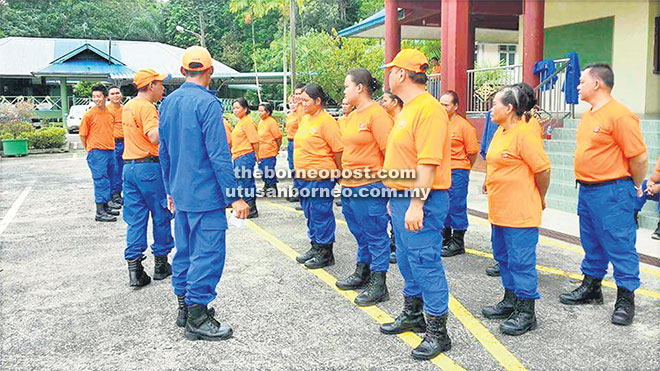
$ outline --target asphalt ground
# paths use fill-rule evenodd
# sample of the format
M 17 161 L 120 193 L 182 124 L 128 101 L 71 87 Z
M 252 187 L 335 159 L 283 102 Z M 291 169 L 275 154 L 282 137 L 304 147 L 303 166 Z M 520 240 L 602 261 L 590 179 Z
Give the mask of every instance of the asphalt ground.
M 490 231 L 487 221 L 472 216 L 466 238 L 468 254 L 444 259 L 452 298 L 448 328 L 454 347 L 432 362 L 414 361 L 408 352 L 421 341 L 417 335 L 387 336 L 378 333 L 377 324 L 397 315 L 402 307 L 402 279 L 395 264 L 387 277 L 391 300 L 363 311 L 351 302 L 357 293 L 336 291 L 333 281 L 351 273 L 355 263 L 355 241 L 342 221 L 341 208 L 334 208 L 337 220 L 336 264 L 323 270 L 308 271 L 292 259 L 308 247 L 304 216 L 283 199 L 258 200 L 260 216 L 242 228 L 229 229 L 227 261 L 214 303 L 219 320 L 232 326 L 235 337 L 225 342 L 192 342 L 184 339 L 182 330 L 174 326 L 177 305 L 168 280 L 157 281 L 138 291 L 127 287 L 127 267 L 122 255 L 125 244 L 125 223 L 95 223 L 91 177 L 82 152 L 0 160 L 0 312 L 0 368 L 8 370 L 60 369 L 147 370 L 213 369 L 326 370 L 417 370 L 448 369 L 488 370 L 507 369 L 554 370 L 660 370 L 660 269 L 642 265 L 642 289 L 637 291 L 635 323 L 627 328 L 609 323 L 617 291 L 610 285 L 603 288 L 606 304 L 571 307 L 559 304 L 558 295 L 577 286 L 581 258 L 580 247 L 542 237 L 538 249 L 539 289 L 543 298 L 537 302 L 538 329 L 516 338 L 499 333 L 499 321 L 484 319 L 479 308 L 501 300 L 502 290 L 500 279 L 486 276 L 483 270 L 493 262 L 490 253 Z M 149 252 L 145 264 L 150 276 L 153 271 L 153 257 Z M 611 270 L 606 280 L 612 283 Z

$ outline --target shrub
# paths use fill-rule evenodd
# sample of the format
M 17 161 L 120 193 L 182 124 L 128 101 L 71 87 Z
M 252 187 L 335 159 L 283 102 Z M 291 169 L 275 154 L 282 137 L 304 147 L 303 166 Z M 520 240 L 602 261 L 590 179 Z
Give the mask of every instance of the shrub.
M 66 133 L 63 128 L 51 127 L 50 128 L 46 128 L 35 131 L 22 133 L 27 140 L 28 138 L 28 144 L 30 149 L 50 149 L 62 147 L 66 142 Z
M 27 139 L 24 134 L 34 132 L 34 128 L 32 124 L 25 122 L 21 122 L 15 121 L 13 122 L 8 122 L 0 123 L 0 134 L 2 137 L 2 139 Z

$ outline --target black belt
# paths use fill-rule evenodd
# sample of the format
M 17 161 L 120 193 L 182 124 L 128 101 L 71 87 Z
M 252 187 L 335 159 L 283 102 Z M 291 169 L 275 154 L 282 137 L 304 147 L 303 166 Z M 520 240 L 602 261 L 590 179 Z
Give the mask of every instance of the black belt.
M 124 142 L 124 138 L 115 138 L 115 142 Z
M 154 156 L 145 157 L 145 158 L 129 160 L 130 163 L 159 163 L 159 157 L 155 156 Z
M 616 179 L 600 182 L 586 182 L 578 180 L 576 180 L 576 183 L 578 183 L 582 186 L 587 187 L 596 187 L 611 184 L 617 183 L 621 181 L 633 180 L 632 179 L 632 177 L 625 177 L 623 178 Z

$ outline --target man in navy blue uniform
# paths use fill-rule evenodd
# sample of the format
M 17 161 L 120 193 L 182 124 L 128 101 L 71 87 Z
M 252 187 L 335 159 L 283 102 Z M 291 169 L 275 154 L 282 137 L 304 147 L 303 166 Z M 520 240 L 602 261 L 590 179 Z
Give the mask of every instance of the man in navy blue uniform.
M 219 323 L 206 306 L 217 297 L 215 290 L 223 271 L 226 249 L 225 243 L 227 224 L 225 208 L 230 205 L 236 218 L 245 219 L 248 214 L 248 205 L 230 191 L 237 189 L 229 147 L 222 119 L 223 110 L 220 102 L 208 89 L 213 72 L 212 59 L 208 51 L 202 47 L 192 46 L 183 54 L 181 72 L 186 78 L 185 84 L 165 98 L 160 108 L 159 144 L 160 158 L 169 207 L 175 214 L 175 229 L 176 253 L 172 261 L 172 284 L 179 303 L 179 311 L 176 325 L 185 328 L 185 335 L 188 339 L 217 341 L 231 337 L 233 329 Z

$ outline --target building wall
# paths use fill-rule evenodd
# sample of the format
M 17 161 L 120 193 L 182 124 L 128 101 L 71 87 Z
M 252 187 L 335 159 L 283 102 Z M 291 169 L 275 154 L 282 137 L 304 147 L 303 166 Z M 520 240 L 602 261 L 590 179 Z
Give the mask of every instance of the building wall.
M 499 45 L 514 45 L 516 44 L 507 44 L 485 43 L 478 43 L 477 55 L 476 64 L 480 67 L 484 68 L 489 67 L 494 67 L 498 66 L 500 60 L 499 55 Z M 518 63 L 519 55 L 521 55 L 521 49 L 517 44 L 516 47 L 516 63 Z
M 545 0 L 545 27 L 549 28 L 609 17 L 614 17 L 614 30 L 612 44 L 612 66 L 615 73 L 615 84 L 613 95 L 637 113 L 655 114 L 660 113 L 660 95 L 658 91 L 660 86 L 660 76 L 652 73 L 652 59 L 654 26 L 651 21 L 658 15 L 658 0 L 616 1 L 596 1 L 578 0 L 574 1 L 556 0 Z M 578 112 L 586 110 L 586 106 L 583 102 L 578 108 Z
M 647 75 L 646 98 L 646 113 L 651 114 L 660 114 L 660 74 L 655 74 L 652 72 L 653 66 L 654 41 L 655 25 L 655 18 L 660 16 L 660 0 L 652 0 L 649 5 L 649 22 L 648 26 L 647 63 Z

